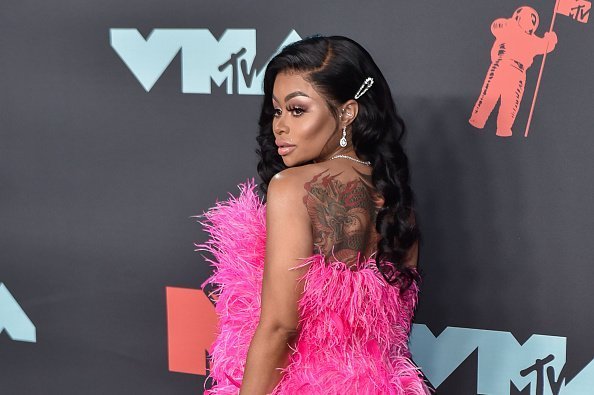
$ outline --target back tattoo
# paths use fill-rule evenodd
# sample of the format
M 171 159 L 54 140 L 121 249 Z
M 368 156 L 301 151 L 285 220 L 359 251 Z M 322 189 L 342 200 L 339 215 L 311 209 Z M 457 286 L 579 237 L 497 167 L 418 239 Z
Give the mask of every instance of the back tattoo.
M 327 168 L 303 185 L 307 192 L 303 200 L 312 222 L 313 237 L 315 246 L 326 256 L 327 261 L 333 259 L 332 250 L 334 246 L 334 257 L 338 260 L 346 263 L 351 268 L 358 263 L 358 255 L 361 254 L 360 259 L 368 258 L 377 248 L 378 237 L 375 227 L 377 212 L 374 201 L 375 194 L 369 176 L 359 172 L 360 177 L 345 184 L 336 178 L 342 173 L 331 175 Z

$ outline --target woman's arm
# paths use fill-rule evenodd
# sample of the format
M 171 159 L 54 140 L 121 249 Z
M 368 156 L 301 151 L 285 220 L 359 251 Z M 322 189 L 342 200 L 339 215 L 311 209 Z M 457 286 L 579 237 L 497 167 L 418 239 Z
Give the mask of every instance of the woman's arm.
M 266 252 L 263 277 L 260 321 L 249 347 L 240 395 L 264 395 L 272 392 L 281 379 L 281 372 L 277 369 L 286 367 L 290 350 L 289 345 L 293 344 L 298 333 L 299 316 L 298 311 L 298 303 L 303 291 L 303 283 L 296 280 L 307 272 L 308 266 L 293 270 L 288 270 L 303 263 L 302 258 L 311 256 L 313 252 L 313 243 L 310 220 L 302 200 L 305 192 L 299 176 L 294 169 L 287 169 L 277 175 L 270 181 L 267 194 L 266 217 L 267 236 L 266 243 Z

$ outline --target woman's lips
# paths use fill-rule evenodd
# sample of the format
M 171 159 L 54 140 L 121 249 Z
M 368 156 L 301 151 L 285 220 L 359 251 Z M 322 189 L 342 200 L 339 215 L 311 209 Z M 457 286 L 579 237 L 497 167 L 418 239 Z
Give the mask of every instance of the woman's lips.
M 282 156 L 286 155 L 293 151 L 296 146 L 292 145 L 290 146 L 284 146 L 278 147 L 278 154 Z

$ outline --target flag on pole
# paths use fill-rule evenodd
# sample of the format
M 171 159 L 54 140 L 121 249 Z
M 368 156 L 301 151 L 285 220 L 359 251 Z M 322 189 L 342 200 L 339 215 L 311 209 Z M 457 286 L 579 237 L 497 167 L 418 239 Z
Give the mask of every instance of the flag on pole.
M 557 13 L 568 16 L 577 21 L 583 23 L 587 23 L 588 21 L 591 8 L 591 2 L 586 0 L 559 0 L 557 8 Z

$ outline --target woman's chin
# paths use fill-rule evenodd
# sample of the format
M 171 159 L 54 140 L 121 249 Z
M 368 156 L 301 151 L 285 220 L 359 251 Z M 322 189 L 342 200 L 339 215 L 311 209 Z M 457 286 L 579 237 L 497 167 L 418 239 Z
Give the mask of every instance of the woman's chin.
M 296 161 L 286 156 L 284 156 L 283 158 L 282 156 L 283 163 L 288 167 L 293 167 L 297 165 Z
M 289 167 L 293 167 L 302 166 L 311 163 L 311 161 L 304 161 L 294 160 L 287 158 L 283 158 L 283 163 L 284 161 L 285 166 Z

